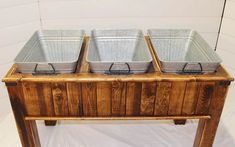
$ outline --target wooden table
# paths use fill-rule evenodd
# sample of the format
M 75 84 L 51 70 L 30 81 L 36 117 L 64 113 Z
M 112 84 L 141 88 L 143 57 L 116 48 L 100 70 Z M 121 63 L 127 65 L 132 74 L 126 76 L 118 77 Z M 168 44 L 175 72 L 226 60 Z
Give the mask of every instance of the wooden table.
M 221 65 L 216 73 L 199 75 L 189 75 L 169 74 L 161 73 L 159 69 L 159 65 L 156 58 L 153 55 L 153 62 L 148 73 L 135 75 L 115 75 L 93 74 L 89 72 L 89 66 L 85 59 L 87 52 L 87 43 L 90 37 L 87 37 L 84 43 L 81 56 L 79 58 L 80 66 L 77 67 L 76 73 L 70 74 L 64 74 L 41 76 L 34 76 L 30 74 L 21 74 L 16 72 L 16 67 L 14 64 L 3 80 L 7 87 L 19 134 L 21 141 L 23 147 L 40 147 L 40 143 L 35 120 L 45 120 L 46 125 L 55 125 L 57 120 L 82 120 L 86 119 L 93 120 L 151 120 L 170 119 L 175 120 L 175 124 L 184 124 L 186 119 L 200 119 L 194 144 L 194 147 L 211 147 L 213 143 L 217 128 L 223 108 L 226 96 L 230 82 L 234 80 Z M 148 38 L 146 37 L 152 56 L 154 53 Z

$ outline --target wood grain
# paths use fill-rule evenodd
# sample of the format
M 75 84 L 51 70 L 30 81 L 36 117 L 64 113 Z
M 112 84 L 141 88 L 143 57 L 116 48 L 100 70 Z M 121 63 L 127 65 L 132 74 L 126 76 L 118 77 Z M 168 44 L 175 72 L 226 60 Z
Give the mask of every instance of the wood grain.
M 153 115 L 154 111 L 155 100 L 156 96 L 156 88 L 157 90 L 156 84 L 157 86 L 156 82 L 145 82 L 147 83 L 142 83 L 141 101 L 140 114 L 140 115 L 145 116 L 149 116 Z
M 55 115 L 60 116 L 67 116 L 68 114 L 68 101 L 66 88 L 66 84 L 64 83 L 54 83 L 52 86 L 52 91 L 54 107 Z
M 40 109 L 38 93 L 37 88 L 37 84 L 35 83 L 22 83 L 23 89 L 24 101 L 27 115 L 33 115 L 35 116 L 40 115 Z
M 181 115 L 182 108 L 185 92 L 186 82 L 172 82 L 172 87 L 173 91 L 172 89 L 171 93 L 169 106 L 168 115 Z
M 112 116 L 124 116 L 126 112 L 125 105 L 126 107 L 126 83 L 122 82 L 112 82 Z
M 39 101 L 40 115 L 49 116 L 53 116 L 55 115 L 54 108 L 53 99 L 52 95 L 51 84 L 45 83 L 43 84 L 39 83 L 41 84 L 37 84 L 36 89 L 37 87 L 38 100 Z
M 155 106 L 154 115 L 161 116 L 166 116 L 168 112 L 169 105 L 171 92 L 172 88 L 171 90 L 171 83 L 169 82 L 158 82 L 156 95 Z
M 220 85 L 220 82 L 216 82 L 215 86 L 215 90 L 213 91 L 213 95 L 211 99 L 210 105 L 208 113 L 211 115 L 211 119 L 207 120 L 200 120 L 199 122 L 195 140 L 194 145 L 194 147 L 212 147 L 216 133 L 216 132 L 220 119 L 224 105 L 228 89 L 228 84 L 227 86 L 223 85 Z
M 83 115 L 86 116 L 97 116 L 97 98 L 96 87 L 96 83 L 82 83 L 82 97 L 83 111 Z
M 74 116 L 81 116 L 83 114 L 82 109 L 82 97 L 81 84 L 79 83 L 67 83 L 67 88 L 66 86 L 68 98 L 68 105 L 69 115 Z
M 129 116 L 138 116 L 140 113 L 141 94 L 142 84 L 138 82 L 129 82 L 128 84 L 127 82 L 127 87 L 126 104 L 126 115 Z
M 196 82 L 187 82 L 185 93 L 183 105 L 182 112 L 183 115 L 191 115 L 195 114 L 196 107 L 197 103 L 198 93 L 198 83 Z
M 98 116 L 111 116 L 111 107 L 112 91 L 112 84 L 107 82 L 100 82 L 98 83 L 97 84 L 97 108 Z
M 57 120 L 111 120 L 109 121 L 116 120 L 173 120 L 171 119 L 175 120 L 190 119 L 208 119 L 212 118 L 208 115 L 197 115 L 195 116 L 145 116 L 147 117 L 139 116 L 120 116 L 102 117 L 85 117 L 87 116 L 81 117 L 57 117 L 44 117 L 26 116 L 25 119 L 28 120 L 50 120 L 48 121 Z
M 207 114 L 209 109 L 210 102 L 212 97 L 213 91 L 214 93 L 214 89 L 215 83 L 213 82 L 202 82 L 201 84 L 200 82 L 200 87 L 199 92 L 197 105 L 196 112 L 196 114 Z
M 24 107 L 24 103 L 22 103 L 23 99 L 23 93 L 22 89 L 21 84 L 18 83 L 18 86 L 10 86 L 7 88 L 8 90 L 9 95 L 12 108 L 16 123 L 18 131 L 19 136 L 23 147 L 39 147 L 41 146 L 35 121 L 33 120 L 26 120 L 24 119 L 25 115 L 23 105 Z

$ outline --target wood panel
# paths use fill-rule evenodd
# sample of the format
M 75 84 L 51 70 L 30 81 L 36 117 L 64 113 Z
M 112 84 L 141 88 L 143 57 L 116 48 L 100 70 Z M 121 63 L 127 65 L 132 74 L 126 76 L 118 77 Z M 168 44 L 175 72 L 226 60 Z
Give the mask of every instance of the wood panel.
M 182 108 L 184 97 L 185 92 L 186 82 L 172 82 L 172 89 L 171 93 L 169 106 L 168 115 L 181 115 Z
M 211 119 L 207 120 L 200 120 L 199 122 L 195 140 L 194 143 L 194 147 L 211 147 L 213 146 L 213 142 L 216 134 L 216 132 L 220 119 L 224 105 L 228 89 L 228 85 L 221 85 L 221 83 L 220 82 L 216 82 L 211 99 L 211 100 L 208 113 L 211 117 Z M 207 87 L 212 87 L 213 84 L 211 83 L 206 83 L 210 85 Z
M 157 89 L 156 84 L 157 86 L 156 82 L 145 82 L 147 83 L 142 83 L 142 87 L 141 100 L 140 115 L 146 116 L 150 116 L 153 115 L 154 111 L 154 107 L 156 94 L 156 87 Z
M 51 84 L 46 83 L 42 84 L 43 83 L 38 83 L 37 86 L 37 93 L 39 100 L 38 98 L 39 104 L 39 106 L 41 115 L 52 116 L 54 116 L 55 115 L 53 101 L 52 93 L 51 88 Z
M 108 82 L 100 82 L 98 83 L 97 84 L 97 110 L 98 116 L 111 116 L 111 106 L 112 90 L 112 84 Z
M 209 109 L 210 102 L 212 97 L 213 91 L 214 93 L 214 89 L 215 83 L 213 82 L 201 82 L 200 85 L 198 99 L 196 111 L 196 114 L 207 114 Z
M 125 114 L 126 96 L 126 83 L 124 82 L 112 82 L 112 116 L 124 116 Z
M 26 110 L 26 114 L 28 115 L 35 116 L 40 115 L 40 109 L 38 93 L 37 88 L 37 84 L 35 83 L 22 83 L 23 93 L 24 97 L 24 101 Z
M 82 97 L 83 111 L 83 115 L 86 116 L 96 116 L 97 114 L 97 98 L 96 87 L 96 83 L 82 83 Z
M 169 105 L 169 101 L 172 88 L 171 90 L 171 82 L 159 82 L 157 86 L 156 98 L 155 102 L 155 106 L 154 115 L 162 116 L 166 116 L 168 112 Z
M 198 90 L 198 86 L 197 82 L 187 82 L 186 89 L 185 88 L 185 93 L 183 105 L 182 112 L 183 115 L 191 115 L 195 114 L 196 107 L 197 103 Z
M 82 100 L 81 84 L 77 83 L 67 83 L 67 87 L 65 88 L 67 88 L 68 102 L 68 107 L 69 115 L 74 116 L 81 116 L 83 114 L 82 111 L 82 102 L 81 98 Z
M 66 88 L 66 84 L 64 83 L 56 83 L 52 84 L 52 91 L 54 107 L 55 115 L 60 116 L 64 116 L 68 115 L 68 104 Z
M 8 91 L 12 108 L 16 123 L 18 131 L 19 136 L 23 147 L 41 147 L 40 142 L 37 130 L 36 122 L 33 120 L 25 120 L 24 106 L 23 99 L 23 90 L 20 83 L 19 82 L 17 86 L 8 86 Z M 25 88 L 28 86 L 24 85 L 26 86 Z
M 138 116 L 140 113 L 141 94 L 142 84 L 137 82 L 129 82 L 128 84 L 127 82 L 127 87 L 126 104 L 126 115 L 129 116 Z

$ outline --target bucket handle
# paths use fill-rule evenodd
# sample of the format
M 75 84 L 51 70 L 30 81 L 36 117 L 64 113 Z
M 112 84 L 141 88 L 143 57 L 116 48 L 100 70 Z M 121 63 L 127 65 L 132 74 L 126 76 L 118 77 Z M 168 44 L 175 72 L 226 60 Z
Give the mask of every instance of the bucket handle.
M 109 68 L 109 70 L 105 72 L 105 74 L 116 75 L 125 75 L 132 74 L 130 67 L 130 66 L 127 62 L 123 64 L 126 65 L 128 69 L 129 70 L 112 70 L 113 66 L 115 63 L 112 63 Z M 119 64 L 121 63 L 117 63 L 115 64 Z
M 201 63 L 196 63 L 199 65 L 200 69 L 201 70 L 186 70 L 186 68 L 189 64 L 190 66 L 190 63 L 185 63 L 185 65 L 183 67 L 182 72 L 186 74 L 202 74 L 203 73 L 203 69 Z
M 33 75 L 46 75 L 55 74 L 56 72 L 55 68 L 52 63 L 47 63 L 47 65 L 51 67 L 52 70 L 40 70 L 42 71 L 38 70 L 38 65 L 40 65 L 38 62 L 35 66 Z

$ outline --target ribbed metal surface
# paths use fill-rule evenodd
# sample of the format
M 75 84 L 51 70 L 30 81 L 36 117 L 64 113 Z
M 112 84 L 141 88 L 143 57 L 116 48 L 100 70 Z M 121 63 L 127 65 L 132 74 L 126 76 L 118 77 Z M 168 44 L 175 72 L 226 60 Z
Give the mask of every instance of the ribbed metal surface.
M 87 61 L 89 62 L 92 72 L 99 73 L 109 73 L 114 71 L 116 73 L 120 72 L 120 74 L 127 72 L 128 73 L 143 73 L 147 71 L 148 67 L 152 60 L 151 55 L 144 38 L 143 33 L 139 30 L 93 30 L 92 33 L 88 51 Z
M 17 64 L 18 70 L 19 72 L 26 73 L 42 72 L 52 72 L 54 67 L 54 72 L 59 73 L 69 73 L 74 72 L 80 52 L 84 37 L 84 30 L 43 30 L 41 31 L 36 31 L 20 52 L 15 59 L 15 63 Z
M 156 29 L 147 30 L 150 37 L 150 39 L 161 65 L 161 70 L 164 72 L 177 72 L 194 73 L 199 72 L 197 73 L 215 72 L 221 61 L 219 57 L 206 42 L 196 31 L 190 30 L 180 30 Z

